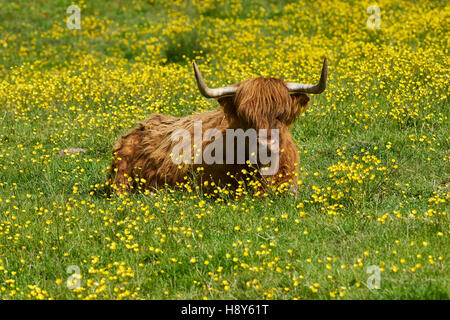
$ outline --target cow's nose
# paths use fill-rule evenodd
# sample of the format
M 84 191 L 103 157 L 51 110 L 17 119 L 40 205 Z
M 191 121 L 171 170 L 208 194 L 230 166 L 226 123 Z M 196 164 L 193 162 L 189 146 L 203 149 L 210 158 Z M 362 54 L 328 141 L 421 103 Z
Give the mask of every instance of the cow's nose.
M 259 137 L 258 139 L 258 143 L 259 145 L 264 147 L 267 148 L 273 152 L 279 152 L 280 148 L 279 143 L 279 139 L 271 138 L 263 138 Z

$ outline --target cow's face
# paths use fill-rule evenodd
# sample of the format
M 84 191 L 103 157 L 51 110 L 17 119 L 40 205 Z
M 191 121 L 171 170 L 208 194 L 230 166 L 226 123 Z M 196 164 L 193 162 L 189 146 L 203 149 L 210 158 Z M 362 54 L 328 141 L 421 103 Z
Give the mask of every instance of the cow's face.
M 247 80 L 235 85 L 218 88 L 209 88 L 206 84 L 197 66 L 194 61 L 194 70 L 198 86 L 201 93 L 208 98 L 216 98 L 224 109 L 224 112 L 231 126 L 244 129 L 266 130 L 268 137 L 260 143 L 267 144 L 270 149 L 275 150 L 270 147 L 274 142 L 271 138 L 271 131 L 275 129 L 282 131 L 292 124 L 299 115 L 306 110 L 309 100 L 310 100 L 306 93 L 318 94 L 324 91 L 326 87 L 327 71 L 327 60 L 325 59 L 323 65 L 319 82 L 315 85 L 306 84 L 294 82 L 286 82 L 280 79 L 259 77 Z
M 281 129 L 292 124 L 300 114 L 306 110 L 310 98 L 305 93 L 290 93 L 283 80 L 272 78 L 263 78 L 261 77 L 247 80 L 236 85 L 237 89 L 234 96 L 219 98 L 219 102 L 222 106 L 229 121 L 237 124 L 241 127 L 252 128 L 256 130 L 263 129 Z

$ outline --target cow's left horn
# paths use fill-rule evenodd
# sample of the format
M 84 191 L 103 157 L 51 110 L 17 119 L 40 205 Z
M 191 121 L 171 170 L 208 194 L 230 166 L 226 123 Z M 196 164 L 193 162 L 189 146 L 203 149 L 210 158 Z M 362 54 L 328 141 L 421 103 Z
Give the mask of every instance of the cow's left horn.
M 233 86 L 229 86 L 218 88 L 209 88 L 206 84 L 194 60 L 193 64 L 195 75 L 197 81 L 198 87 L 202 95 L 207 98 L 219 98 L 227 96 L 232 96 L 236 93 L 237 89 L 238 88 Z
M 319 80 L 318 84 L 314 85 L 298 83 L 294 82 L 286 82 L 286 85 L 290 93 L 303 93 L 318 94 L 322 93 L 325 89 L 326 88 L 327 76 L 327 58 L 325 58 L 323 64 L 320 80 Z

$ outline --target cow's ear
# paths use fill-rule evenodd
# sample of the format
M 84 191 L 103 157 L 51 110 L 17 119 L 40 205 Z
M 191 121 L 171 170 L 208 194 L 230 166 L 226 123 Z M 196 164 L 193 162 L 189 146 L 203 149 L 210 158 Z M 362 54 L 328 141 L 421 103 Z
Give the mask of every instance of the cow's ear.
M 294 94 L 291 94 L 291 98 L 293 99 L 293 107 L 297 109 L 294 113 L 296 117 L 301 114 L 304 113 L 310 101 L 310 97 L 307 95 L 303 93 L 298 93 Z
M 222 97 L 218 99 L 218 101 L 221 106 L 222 107 L 227 118 L 229 118 L 229 119 L 237 117 L 236 113 L 236 109 L 234 100 L 234 96 L 229 96 L 225 97 Z
M 291 94 L 291 97 L 296 100 L 294 102 L 300 106 L 301 107 L 307 107 L 308 104 L 310 100 L 310 97 L 307 95 L 303 93 L 294 93 L 296 94 Z

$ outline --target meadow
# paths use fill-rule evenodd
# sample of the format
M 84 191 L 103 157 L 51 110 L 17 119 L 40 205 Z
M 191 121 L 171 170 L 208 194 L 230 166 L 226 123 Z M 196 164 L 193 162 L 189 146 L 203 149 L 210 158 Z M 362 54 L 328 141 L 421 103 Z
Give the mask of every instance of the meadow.
M 375 1 L 177 0 L 81 1 L 49 0 L 0 0 L 0 299 L 450 299 L 448 202 L 450 197 L 449 73 L 450 5 L 447 1 Z M 250 191 L 242 190 L 239 196 L 218 185 L 216 197 L 205 196 L 199 186 L 190 185 L 151 193 L 144 191 L 110 195 L 105 184 L 114 141 L 152 113 L 183 116 L 220 107 L 217 102 L 202 98 L 195 82 L 191 61 L 195 60 L 211 87 L 235 83 L 256 76 L 277 77 L 289 81 L 316 83 L 324 56 L 328 58 L 329 80 L 326 92 L 312 96 L 311 105 L 291 128 L 300 153 L 298 176 L 300 186 L 297 198 L 277 189 L 256 200 Z M 68 29 L 66 9 L 72 4 L 80 8 L 80 29 Z M 375 4 L 381 9 L 379 29 L 367 28 L 368 6 Z M 65 148 L 82 148 L 81 152 L 62 154 Z

